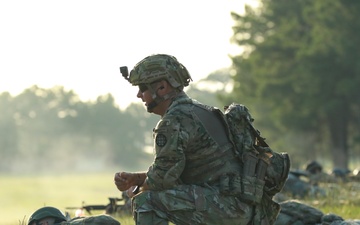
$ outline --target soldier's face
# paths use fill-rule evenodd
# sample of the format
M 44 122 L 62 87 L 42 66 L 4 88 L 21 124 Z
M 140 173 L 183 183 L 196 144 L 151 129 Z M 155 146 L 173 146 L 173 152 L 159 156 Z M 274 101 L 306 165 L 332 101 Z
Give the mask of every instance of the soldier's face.
M 54 225 L 55 223 L 55 219 L 51 217 L 47 217 L 43 219 L 42 219 L 39 221 L 34 222 L 30 225 Z
M 139 90 L 137 94 L 137 97 L 141 99 L 145 104 L 145 106 L 149 106 L 147 105 L 150 104 L 153 100 L 152 95 L 149 89 L 139 86 Z

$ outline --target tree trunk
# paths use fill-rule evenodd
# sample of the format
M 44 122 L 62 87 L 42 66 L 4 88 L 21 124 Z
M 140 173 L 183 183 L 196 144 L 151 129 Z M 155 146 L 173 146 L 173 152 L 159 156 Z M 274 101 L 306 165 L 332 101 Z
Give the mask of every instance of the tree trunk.
M 346 103 L 343 102 L 340 107 L 330 112 L 328 116 L 329 120 L 330 135 L 332 144 L 331 148 L 331 152 L 333 160 L 333 167 L 340 169 L 348 169 L 349 158 L 347 141 L 348 135 L 348 109 Z

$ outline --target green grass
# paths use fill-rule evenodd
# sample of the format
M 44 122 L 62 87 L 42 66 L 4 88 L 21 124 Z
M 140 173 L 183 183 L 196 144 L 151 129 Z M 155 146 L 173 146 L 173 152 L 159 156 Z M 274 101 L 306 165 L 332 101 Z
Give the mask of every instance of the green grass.
M 113 173 L 107 173 L 103 174 L 80 174 L 72 175 L 68 174 L 36 175 L 16 176 L 4 175 L 0 175 L 1 186 L 0 193 L 0 211 L 1 209 L 0 225 L 17 225 L 25 218 L 26 222 L 32 212 L 41 207 L 46 206 L 53 206 L 58 208 L 63 211 L 69 211 L 70 215 L 74 213 L 73 210 L 67 210 L 66 207 L 80 207 L 83 201 L 87 204 L 102 204 L 106 205 L 109 202 L 108 197 L 121 197 L 121 193 L 116 188 L 113 182 Z M 100 211 L 95 211 L 95 213 L 103 213 Z
M 121 197 L 121 193 L 116 188 L 113 182 L 113 172 L 98 174 L 63 174 L 41 175 L 24 175 L 20 176 L 10 175 L 0 175 L 0 210 L 1 214 L 0 221 L 0 225 L 19 225 L 21 221 L 27 221 L 28 217 L 37 209 L 44 206 L 53 206 L 58 208 L 63 211 L 67 211 L 73 216 L 74 211 L 65 209 L 68 207 L 80 207 L 83 201 L 87 204 L 102 204 L 106 205 L 108 202 L 108 197 Z M 343 185 L 330 187 L 331 191 L 326 198 L 311 198 L 303 200 L 307 203 L 319 209 L 325 213 L 334 213 L 346 219 L 359 219 L 358 210 L 360 206 L 360 196 L 358 195 L 360 188 L 360 184 L 345 184 Z M 131 216 L 117 217 L 122 225 L 127 225 L 134 224 Z M 101 211 L 94 211 L 94 213 L 101 214 Z
M 350 183 L 338 184 L 322 184 L 320 187 L 324 188 L 327 192 L 327 196 L 325 197 L 311 198 L 307 198 L 302 201 L 322 211 L 324 214 L 331 213 L 341 216 L 344 220 L 351 219 L 360 219 L 359 212 L 358 210 L 360 206 L 360 194 L 359 196 L 360 188 L 360 182 L 348 182 Z

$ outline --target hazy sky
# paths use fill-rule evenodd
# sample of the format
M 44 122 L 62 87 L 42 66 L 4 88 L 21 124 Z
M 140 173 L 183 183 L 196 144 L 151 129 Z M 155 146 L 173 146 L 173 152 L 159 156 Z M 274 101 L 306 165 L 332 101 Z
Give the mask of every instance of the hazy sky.
M 57 0 L 8 0 L 0 2 L 0 92 L 8 91 L 14 95 L 35 84 L 43 88 L 50 88 L 56 85 L 64 86 L 68 90 L 72 89 L 84 100 L 94 99 L 98 96 L 110 93 L 115 97 L 120 107 L 124 107 L 136 99 L 136 88 L 131 86 L 120 76 L 119 67 L 126 65 L 130 69 L 139 61 L 150 54 L 163 53 L 174 55 L 182 63 L 186 66 L 195 81 L 218 69 L 229 66 L 231 62 L 228 55 L 235 53 L 236 47 L 230 44 L 233 21 L 230 15 L 230 11 L 243 12 L 245 0 L 115 0 Z

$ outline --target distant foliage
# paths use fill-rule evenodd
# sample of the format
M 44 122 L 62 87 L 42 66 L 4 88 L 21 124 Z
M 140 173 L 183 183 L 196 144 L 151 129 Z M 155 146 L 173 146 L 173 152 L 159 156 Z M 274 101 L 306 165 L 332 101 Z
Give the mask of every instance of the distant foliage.
M 100 96 L 94 101 L 82 102 L 74 91 L 67 91 L 63 86 L 57 86 L 50 89 L 44 89 L 33 85 L 15 97 L 6 92 L 0 94 L 0 108 L 2 112 L 0 119 L 0 172 L 27 173 L 44 171 L 48 172 L 55 171 L 83 171 L 94 172 L 108 170 L 129 170 L 133 171 L 146 170 L 153 160 L 153 146 L 152 131 L 160 117 L 147 112 L 144 105 L 133 103 L 124 110 L 120 110 L 111 94 Z M 195 84 L 188 89 L 190 95 L 200 99 L 211 105 L 219 104 L 216 99 L 216 93 L 208 90 L 199 91 Z
M 360 25 L 360 2 L 335 0 L 331 1 L 321 0 L 316 1 L 308 0 L 276 1 L 260 0 L 260 8 L 246 7 L 246 12 L 243 16 L 232 12 L 234 20 L 234 29 L 233 41 L 244 49 L 243 53 L 232 58 L 235 70 L 233 98 L 244 99 L 243 103 L 249 105 L 251 109 L 262 113 L 261 119 L 263 124 L 268 127 L 273 126 L 270 133 L 275 134 L 271 139 L 278 139 L 277 145 L 287 151 L 292 148 L 294 160 L 328 156 L 334 167 L 347 168 L 351 159 L 360 152 L 360 115 L 360 96 L 359 92 L 360 80 L 360 32 L 358 32 Z M 289 141 L 284 144 L 285 137 Z
M 146 169 L 148 164 L 152 161 L 152 155 L 145 152 L 145 146 L 152 145 L 151 132 L 156 123 L 157 118 L 148 114 L 142 105 L 133 104 L 125 111 L 119 110 L 111 94 L 99 97 L 95 102 L 82 102 L 73 91 L 67 91 L 62 87 L 55 87 L 51 89 L 44 89 L 33 86 L 23 91 L 20 95 L 13 97 L 6 93 L 0 94 L 0 107 L 2 111 L 0 122 L 0 172 L 37 171 L 45 170 L 92 171 L 104 170 L 110 167 L 134 169 Z

